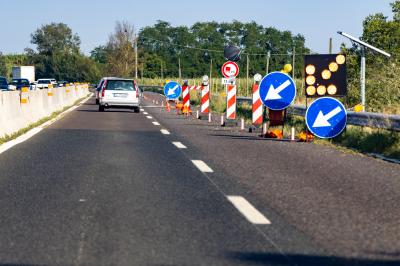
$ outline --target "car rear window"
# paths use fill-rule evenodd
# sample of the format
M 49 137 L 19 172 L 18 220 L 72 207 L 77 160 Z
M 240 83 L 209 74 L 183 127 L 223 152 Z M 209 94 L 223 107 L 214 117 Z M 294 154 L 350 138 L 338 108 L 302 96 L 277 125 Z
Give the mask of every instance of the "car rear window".
M 39 79 L 38 84 L 50 84 L 51 83 L 50 80 L 40 80 Z
M 106 90 L 113 90 L 130 91 L 134 91 L 135 89 L 134 84 L 132 80 L 108 80 Z
M 16 80 L 12 80 L 12 84 L 15 85 L 27 85 L 29 86 L 30 84 L 28 80 L 26 80 L 14 79 Z
M 0 78 L 0 85 L 7 85 L 7 82 L 5 78 Z

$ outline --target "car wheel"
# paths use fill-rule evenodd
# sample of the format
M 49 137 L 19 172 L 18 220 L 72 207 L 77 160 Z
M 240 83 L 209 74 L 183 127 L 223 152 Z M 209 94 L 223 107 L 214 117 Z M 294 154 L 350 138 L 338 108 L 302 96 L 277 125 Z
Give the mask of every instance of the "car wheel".
M 135 113 L 140 113 L 140 108 L 139 107 L 135 107 L 134 110 Z
M 99 99 L 96 99 L 96 104 L 99 104 Z
M 99 105 L 99 112 L 104 112 L 105 111 L 105 107 L 101 105 Z

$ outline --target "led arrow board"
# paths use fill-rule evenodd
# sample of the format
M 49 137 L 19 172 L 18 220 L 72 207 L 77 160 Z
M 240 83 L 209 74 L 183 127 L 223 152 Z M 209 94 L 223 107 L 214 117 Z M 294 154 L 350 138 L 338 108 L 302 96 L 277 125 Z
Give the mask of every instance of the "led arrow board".
M 292 103 L 295 98 L 296 94 L 296 87 L 294 82 L 292 78 L 286 74 L 279 72 L 272 72 L 263 78 L 261 82 L 259 87 L 259 91 L 260 97 L 264 104 L 266 106 L 270 109 L 275 110 L 282 110 L 288 107 Z
M 181 85 L 176 82 L 172 81 L 168 83 L 164 86 L 164 93 L 167 99 L 178 99 L 181 94 L 182 90 Z
M 347 117 L 347 113 L 345 108 L 341 102 L 333 98 L 329 97 L 323 97 L 314 101 L 308 108 L 306 112 L 306 123 L 309 130 L 315 135 L 321 138 L 332 138 L 338 135 L 342 132 L 346 125 Z

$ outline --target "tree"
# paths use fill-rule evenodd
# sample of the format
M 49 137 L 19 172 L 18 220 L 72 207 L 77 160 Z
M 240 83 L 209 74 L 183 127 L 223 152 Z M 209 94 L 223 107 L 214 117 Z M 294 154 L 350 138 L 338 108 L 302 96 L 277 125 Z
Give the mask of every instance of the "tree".
M 36 45 L 37 51 L 41 54 L 50 55 L 55 52 L 62 51 L 69 53 L 75 53 L 79 52 L 80 40 L 79 35 L 73 34 L 71 29 L 67 25 L 63 23 L 51 23 L 43 26 L 35 31 L 31 36 L 31 43 Z
M 114 33 L 110 34 L 106 49 L 108 52 L 107 56 L 108 70 L 109 74 L 111 75 L 128 77 L 133 75 L 135 67 L 134 65 L 135 61 L 135 55 L 133 46 L 135 39 L 134 30 L 134 26 L 125 21 L 121 22 L 117 22 L 116 24 Z
M 8 73 L 5 58 L 1 52 L 0 53 L 0 76 L 2 76 L 6 77 Z

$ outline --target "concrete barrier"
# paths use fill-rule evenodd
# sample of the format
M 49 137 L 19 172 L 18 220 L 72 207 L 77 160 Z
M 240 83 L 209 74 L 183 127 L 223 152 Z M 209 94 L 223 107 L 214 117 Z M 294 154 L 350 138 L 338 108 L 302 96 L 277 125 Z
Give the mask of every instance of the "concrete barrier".
M 36 122 L 45 117 L 50 116 L 53 112 L 60 111 L 65 107 L 73 104 L 77 100 L 88 95 L 89 91 L 87 84 L 81 84 L 77 85 L 71 85 L 64 87 L 53 88 L 51 93 L 49 94 L 47 89 L 24 92 L 27 99 L 27 103 L 21 103 L 21 95 L 19 91 L 0 91 L 0 137 L 4 137 L 6 135 L 10 135 Z

